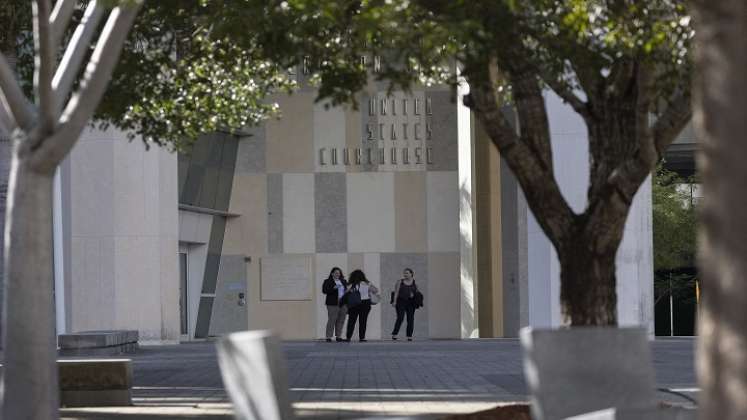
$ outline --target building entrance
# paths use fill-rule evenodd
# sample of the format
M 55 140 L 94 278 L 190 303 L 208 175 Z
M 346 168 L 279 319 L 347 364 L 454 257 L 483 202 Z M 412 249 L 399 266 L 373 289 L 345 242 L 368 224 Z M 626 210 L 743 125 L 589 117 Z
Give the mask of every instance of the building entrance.
M 180 287 L 179 293 L 180 331 L 182 338 L 188 338 L 189 333 L 188 310 L 188 293 L 187 270 L 187 253 L 179 253 L 179 265 Z

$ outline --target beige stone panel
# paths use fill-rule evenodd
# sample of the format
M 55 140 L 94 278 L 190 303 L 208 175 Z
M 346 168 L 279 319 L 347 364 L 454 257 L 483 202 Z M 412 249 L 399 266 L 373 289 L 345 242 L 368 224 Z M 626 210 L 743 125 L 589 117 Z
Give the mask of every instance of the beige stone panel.
M 428 294 L 426 298 L 426 305 L 433 310 L 428 311 L 429 318 L 428 322 L 430 338 L 461 338 L 461 322 L 460 297 L 462 293 L 460 283 L 460 256 L 458 252 L 452 253 L 429 253 L 428 258 L 428 271 L 429 275 Z
M 283 213 L 282 217 L 283 227 L 283 250 L 288 253 L 314 253 L 316 248 L 315 234 L 316 230 L 315 207 L 315 181 L 314 174 L 283 174 Z
M 260 264 L 253 259 L 251 264 L 248 264 L 248 297 L 247 301 L 249 318 L 248 323 L 249 329 L 270 329 L 284 339 L 314 339 L 316 334 L 316 310 L 317 300 L 288 302 L 277 301 L 271 302 L 264 302 L 260 300 Z
M 428 247 L 427 234 L 427 217 L 426 206 L 427 202 L 426 191 L 426 176 L 424 172 L 400 172 L 394 174 L 395 196 L 395 207 L 396 215 L 395 220 L 396 252 L 426 252 Z
M 178 343 L 180 335 L 179 291 L 180 285 L 179 281 L 178 242 L 177 237 L 161 236 L 160 239 L 160 304 L 162 317 L 161 328 L 161 342 L 166 343 Z
M 504 287 L 503 282 L 502 220 L 499 216 L 501 207 L 501 183 L 500 172 L 501 159 L 496 147 L 490 147 L 490 172 L 489 177 L 491 181 L 489 198 L 494 222 L 490 225 L 491 245 L 491 249 L 493 257 L 491 267 L 492 295 L 493 302 L 492 313 L 494 315 L 493 332 L 493 337 L 504 337 L 504 322 L 503 315 L 504 311 L 503 298 L 504 300 L 503 291 Z
M 71 235 L 76 236 L 85 236 L 112 235 L 114 227 L 114 190 L 113 157 L 114 149 L 112 140 L 98 139 L 86 129 L 82 140 L 77 143 L 71 151 L 70 160 L 70 199 Z
M 179 227 L 177 219 L 178 207 L 173 205 L 178 202 L 178 155 L 169 151 L 165 148 L 151 148 L 159 151 L 158 157 L 159 165 L 158 174 L 159 172 L 159 202 L 160 218 L 159 222 L 161 235 L 174 236 L 178 236 Z
M 162 342 L 162 318 L 160 273 L 160 242 L 157 236 L 115 237 L 115 263 L 114 267 L 116 315 L 114 328 L 123 329 L 138 329 L 140 340 L 144 342 Z
M 348 254 L 340 253 L 315 254 L 315 276 L 313 296 L 315 302 L 316 334 L 316 338 L 324 338 L 327 319 L 327 309 L 325 303 L 326 296 L 322 292 L 322 285 L 325 279 L 329 276 L 330 272 L 333 267 L 339 267 L 346 278 L 351 269 L 348 263 Z
M 379 173 L 364 172 L 348 174 L 347 183 L 348 250 L 352 252 L 393 252 L 395 248 L 395 227 L 394 178 L 393 173 Z
M 103 329 L 110 329 L 114 328 L 115 300 L 113 271 L 114 257 L 113 239 L 109 238 L 73 237 L 71 240 L 71 270 L 72 274 L 71 289 L 71 300 L 69 304 L 71 308 L 71 331 L 79 331 Z
M 229 206 L 229 212 L 238 214 L 238 217 L 231 217 L 227 219 L 226 228 L 223 244 L 223 254 L 232 255 L 244 255 L 251 256 L 267 254 L 267 186 L 266 175 L 260 174 L 237 173 L 234 177 L 231 198 Z
M 291 173 L 314 172 L 314 160 L 315 156 L 313 136 L 313 101 L 316 93 L 310 92 L 298 92 L 290 96 L 281 96 L 276 98 L 282 112 L 283 118 L 269 120 L 266 124 L 266 150 L 267 156 L 266 167 L 267 173 Z
M 345 172 L 348 165 L 344 164 L 342 153 L 346 146 L 346 119 L 345 110 L 341 107 L 329 107 L 327 102 L 313 104 L 313 126 L 315 170 L 318 172 Z M 336 164 L 332 164 L 330 155 L 332 150 L 336 150 L 338 157 Z M 325 165 L 320 160 L 319 153 L 325 153 Z
M 148 235 L 158 231 L 159 212 L 158 207 L 158 182 L 153 181 L 158 179 L 156 167 L 153 163 L 154 157 L 157 162 L 157 148 L 151 148 L 150 152 L 145 152 L 143 144 L 138 142 L 129 143 L 124 139 L 114 142 L 114 158 L 113 162 L 114 178 L 113 188 L 114 196 L 114 229 L 115 235 Z
M 346 147 L 354 152 L 356 148 L 362 148 L 364 142 L 360 110 L 355 110 L 350 107 L 346 107 L 345 116 L 345 141 Z M 362 169 L 362 165 L 351 165 L 347 167 L 347 172 L 360 172 Z
M 502 238 L 500 156 L 495 146 L 487 136 L 481 126 L 477 124 L 474 146 L 476 148 L 474 164 L 475 175 L 474 179 L 475 215 L 475 248 L 478 291 L 477 295 L 479 328 L 480 337 L 502 337 L 504 333 L 503 311 L 502 252 L 501 242 Z
M 365 273 L 368 277 L 368 272 L 365 271 L 364 264 L 364 254 L 355 253 L 353 254 L 348 254 L 348 265 L 349 269 L 345 274 L 346 278 L 349 277 L 350 272 L 356 269 L 363 269 Z
M 464 228 L 471 226 L 471 220 L 462 217 L 460 213 L 460 206 L 470 208 L 471 195 L 467 188 L 458 184 L 458 173 L 451 171 L 443 172 L 427 172 L 426 182 L 427 186 L 427 212 L 428 248 L 429 252 L 451 252 L 460 250 L 460 243 L 463 239 L 460 235 L 460 224 L 465 224 Z M 471 237 L 465 239 L 471 241 Z

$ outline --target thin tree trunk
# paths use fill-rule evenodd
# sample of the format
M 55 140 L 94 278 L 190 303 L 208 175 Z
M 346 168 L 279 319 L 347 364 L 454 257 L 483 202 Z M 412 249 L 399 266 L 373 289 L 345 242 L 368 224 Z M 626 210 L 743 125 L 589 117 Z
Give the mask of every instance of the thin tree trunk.
M 701 208 L 701 229 L 699 233 L 699 269 L 702 274 L 702 307 L 699 316 L 698 332 L 697 371 L 701 389 L 700 414 L 702 419 L 734 420 L 747 418 L 747 219 L 744 212 L 747 207 L 747 165 L 744 160 L 747 155 L 747 125 L 745 115 L 747 108 L 747 48 L 744 43 L 747 38 L 747 3 L 743 0 L 700 1 L 693 2 L 696 34 L 695 62 L 697 71 L 694 86 L 694 119 L 697 136 L 702 146 L 698 159 L 698 165 L 703 184 L 704 198 Z
M 589 248 L 590 242 L 579 235 L 567 244 L 558 252 L 561 272 L 560 276 L 561 284 L 561 302 L 564 315 L 572 326 L 613 326 L 617 324 L 616 299 L 615 252 L 599 253 Z
M 6 244 L 5 263 L 6 299 L 12 301 L 6 308 L 6 342 L 14 344 L 6 347 L 5 356 L 3 419 L 56 419 L 58 415 L 59 397 L 56 361 L 55 307 L 53 295 L 52 240 L 52 197 L 53 173 L 37 173 L 18 153 L 18 138 L 14 143 L 9 191 L 5 237 L 11 239 Z M 23 136 L 18 129 L 14 136 Z M 33 413 L 27 410 L 33 406 Z
M 0 232 L 5 232 L 6 209 L 8 185 L 12 155 L 12 150 L 9 132 L 6 137 L 0 132 Z M 4 240 L 3 244 L 0 248 L 0 314 L 2 314 L 2 309 L 4 305 L 4 278 L 5 274 L 4 265 Z M 15 70 L 17 61 L 17 55 L 14 48 L 8 48 L 7 51 L 0 51 L 5 57 L 11 67 Z M 0 315 L 0 349 L 4 348 L 4 321 Z

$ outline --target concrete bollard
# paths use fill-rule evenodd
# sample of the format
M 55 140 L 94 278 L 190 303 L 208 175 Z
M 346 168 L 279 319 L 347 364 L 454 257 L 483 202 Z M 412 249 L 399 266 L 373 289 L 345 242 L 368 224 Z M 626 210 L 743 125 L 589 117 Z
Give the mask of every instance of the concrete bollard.
M 247 331 L 227 335 L 217 342 L 219 364 L 224 385 L 233 404 L 236 418 L 243 420 L 287 420 L 295 418 L 289 394 L 285 359 L 280 341 L 268 331 Z

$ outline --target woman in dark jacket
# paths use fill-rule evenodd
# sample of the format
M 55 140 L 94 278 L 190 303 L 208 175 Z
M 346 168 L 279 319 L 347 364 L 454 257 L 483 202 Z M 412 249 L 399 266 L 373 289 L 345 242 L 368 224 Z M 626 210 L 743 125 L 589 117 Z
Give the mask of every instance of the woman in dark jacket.
M 339 267 L 334 267 L 331 271 L 329 277 L 323 281 L 322 291 L 326 296 L 325 302 L 328 313 L 328 320 L 326 326 L 326 341 L 331 343 L 333 331 L 337 341 L 343 341 L 343 326 L 347 312 L 347 306 L 342 304 L 342 298 L 346 291 L 347 283 Z

